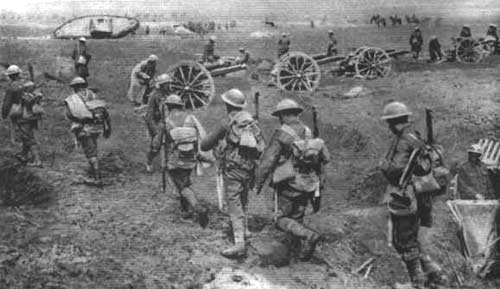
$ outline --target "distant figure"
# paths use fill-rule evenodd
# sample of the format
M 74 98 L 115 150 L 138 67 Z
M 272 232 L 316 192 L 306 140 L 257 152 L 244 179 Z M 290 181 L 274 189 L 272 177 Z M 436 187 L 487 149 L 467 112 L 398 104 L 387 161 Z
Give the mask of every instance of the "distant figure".
M 142 61 L 135 66 L 132 71 L 131 74 L 130 86 L 128 91 L 127 96 L 130 102 L 136 106 L 140 106 L 148 103 L 148 96 L 152 89 L 152 81 L 156 72 L 156 65 L 159 58 L 155 55 L 150 55 L 148 58 Z
M 442 51 L 441 46 L 436 36 L 434 35 L 433 34 L 429 43 L 429 48 L 430 62 L 436 62 L 442 60 L 443 54 L 442 56 Z
M 423 38 L 419 27 L 417 26 L 412 33 L 410 37 L 409 43 L 410 43 L 412 54 L 413 52 L 413 57 L 416 61 L 419 57 L 419 53 L 420 54 L 423 43 Z
M 312 20 L 310 20 L 310 24 L 311 28 L 313 28 L 314 30 L 315 26 L 314 21 Z
M 91 58 L 91 56 L 88 52 L 87 50 L 86 39 L 85 37 L 81 37 L 78 42 L 75 46 L 72 55 L 72 59 L 73 59 L 75 63 L 74 62 L 76 73 L 76 74 L 86 80 L 89 75 L 88 68 L 88 64 Z
M 250 55 L 248 51 L 243 47 L 241 47 L 240 46 L 239 51 L 241 55 L 241 56 L 237 58 L 236 63 L 239 64 L 247 64 L 250 59 Z
M 460 37 L 463 38 L 468 38 L 472 37 L 471 30 L 470 26 L 468 25 L 463 25 L 462 29 L 460 33 Z
M 492 42 L 494 49 L 493 53 L 496 54 L 500 51 L 498 51 L 499 38 L 497 32 L 497 25 L 493 24 L 490 24 L 487 31 L 486 36 L 486 38 L 494 39 L 493 44 Z
M 282 33 L 281 36 L 280 40 L 278 42 L 278 47 L 277 51 L 278 57 L 279 58 L 283 55 L 289 52 L 290 43 L 290 39 L 288 37 L 287 33 Z
M 210 36 L 209 38 L 209 42 L 204 46 L 204 50 L 202 60 L 203 62 L 207 62 L 211 63 L 215 61 L 218 57 L 215 54 L 215 45 L 216 37 L 214 36 Z
M 488 169 L 484 163 L 480 160 L 483 153 L 481 146 L 477 144 L 473 144 L 468 150 L 468 161 L 459 166 L 457 176 L 457 187 L 458 199 L 498 199 L 498 192 L 496 192 L 492 181 L 497 171 Z
M 150 30 L 149 26 L 146 26 L 145 30 L 145 34 L 148 35 L 150 34 Z
M 327 50 L 327 56 L 337 55 L 338 54 L 337 45 L 337 41 L 334 35 L 334 31 L 330 30 L 329 29 L 328 34 L 329 40 Z

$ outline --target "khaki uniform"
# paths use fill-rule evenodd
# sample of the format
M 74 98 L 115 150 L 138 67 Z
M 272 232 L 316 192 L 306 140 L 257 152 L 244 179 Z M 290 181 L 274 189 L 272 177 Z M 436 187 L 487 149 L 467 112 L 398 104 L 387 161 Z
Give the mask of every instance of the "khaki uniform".
M 290 39 L 286 37 L 287 38 L 280 38 L 280 40 L 278 42 L 278 47 L 277 51 L 278 57 L 279 58 L 283 55 L 289 52 L 290 40 Z
M 150 91 L 150 82 L 153 78 L 156 72 L 156 64 L 150 64 L 147 60 L 143 60 L 133 68 L 131 75 L 130 82 L 130 86 L 127 95 L 129 101 L 136 104 L 140 104 L 147 103 L 147 96 Z
M 167 112 L 163 102 L 167 96 L 167 93 L 162 92 L 162 90 L 154 89 L 148 101 L 148 105 L 146 113 L 144 118 L 145 118 L 146 125 L 151 139 L 149 156 L 148 157 L 150 162 L 159 152 L 161 147 L 161 143 L 164 131 L 164 123 L 162 120 L 163 114 Z
M 303 220 L 307 206 L 314 196 L 314 192 L 319 189 L 321 173 L 318 169 L 308 168 L 297 168 L 302 176 L 300 183 L 296 178 L 276 184 L 272 184 L 277 191 L 278 199 L 278 210 L 277 227 L 282 230 L 291 234 L 301 239 L 310 239 L 317 235 L 317 233 L 303 225 Z M 292 144 L 295 140 L 293 136 L 286 132 L 282 129 L 278 129 L 272 137 L 270 144 L 265 150 L 256 174 L 256 188 L 259 190 L 263 187 L 265 182 L 278 165 L 289 159 L 292 153 Z M 300 138 L 304 139 L 309 130 L 301 121 L 297 120 L 287 124 Z M 330 158 L 330 154 L 326 147 L 323 147 L 320 153 L 320 160 L 323 165 L 329 162 Z
M 483 163 L 479 161 L 476 163 L 467 161 L 458 168 L 457 186 L 458 198 L 461 199 L 476 199 L 476 194 L 484 195 L 484 199 L 498 199 L 499 197 L 491 180 L 496 177 L 493 171 L 487 169 Z
M 215 43 L 213 42 L 208 42 L 204 47 L 203 57 L 202 58 L 203 62 L 214 62 L 215 60 Z
M 91 58 L 91 56 L 87 51 L 86 45 L 81 46 L 78 42 L 78 44 L 76 44 L 72 54 L 72 58 L 75 62 L 75 68 L 77 75 L 86 80 L 89 75 L 88 68 L 88 64 Z
M 331 36 L 330 35 L 327 49 L 327 56 L 337 55 L 338 53 L 337 45 L 337 41 L 335 37 Z

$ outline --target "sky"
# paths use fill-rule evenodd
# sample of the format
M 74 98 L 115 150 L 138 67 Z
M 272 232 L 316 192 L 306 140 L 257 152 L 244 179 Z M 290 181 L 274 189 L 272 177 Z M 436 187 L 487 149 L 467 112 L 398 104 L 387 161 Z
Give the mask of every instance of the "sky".
M 264 16 L 287 17 L 298 19 L 307 17 L 320 18 L 326 15 L 330 17 L 338 17 L 348 15 L 355 17 L 361 15 L 367 15 L 375 11 L 381 14 L 386 15 L 395 12 L 424 14 L 430 16 L 447 16 L 452 15 L 462 17 L 467 16 L 476 17 L 489 16 L 500 11 L 500 0 L 448 0 L 444 1 L 436 0 L 276 0 L 272 1 L 268 0 L 93 0 L 0 0 L 0 11 L 5 10 L 17 12 L 64 13 L 79 15 L 102 13 L 130 14 L 151 12 L 164 13 L 169 13 L 173 11 L 185 11 L 193 15 L 199 15 L 215 17 L 254 18 L 262 19 Z

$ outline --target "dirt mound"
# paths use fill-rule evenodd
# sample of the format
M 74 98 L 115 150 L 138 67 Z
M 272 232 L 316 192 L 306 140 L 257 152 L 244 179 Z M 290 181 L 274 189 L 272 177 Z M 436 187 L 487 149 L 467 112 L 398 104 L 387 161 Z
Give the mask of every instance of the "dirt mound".
M 387 182 L 382 172 L 377 170 L 373 170 L 361 178 L 361 180 L 355 184 L 353 188 L 349 192 L 347 197 L 351 200 L 356 200 L 367 203 L 372 204 L 379 204 L 382 200 L 385 189 Z
M 28 169 L 13 158 L 5 157 L 0 163 L 0 205 L 8 206 L 35 205 L 45 203 L 52 199 L 55 193 L 51 185 L 46 183 L 46 181 L 43 177 L 39 176 L 35 170 Z
M 124 151 L 117 149 L 110 151 L 103 155 L 100 161 L 101 170 L 104 176 L 114 176 L 119 174 L 128 173 L 138 172 L 141 168 L 141 164 L 133 161 L 128 157 Z

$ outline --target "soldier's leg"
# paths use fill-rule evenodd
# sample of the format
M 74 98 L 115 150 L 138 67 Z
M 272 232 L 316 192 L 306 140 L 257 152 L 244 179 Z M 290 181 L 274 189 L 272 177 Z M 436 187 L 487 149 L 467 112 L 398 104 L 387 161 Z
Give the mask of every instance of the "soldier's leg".
M 208 225 L 208 210 L 203 206 L 200 203 L 197 199 L 195 193 L 192 189 L 192 184 L 191 179 L 192 169 L 175 169 L 173 170 L 169 170 L 169 174 L 175 185 L 180 194 L 181 207 L 187 214 L 187 216 L 192 216 L 192 214 L 196 214 L 200 226 L 205 227 Z
M 97 135 L 84 135 L 77 138 L 81 145 L 84 153 L 88 160 L 90 167 L 91 176 L 92 180 L 86 180 L 90 183 L 97 185 L 101 185 L 101 177 L 98 160 L 97 155 Z
M 418 240 L 419 222 L 418 214 L 414 214 L 406 216 L 399 216 L 391 214 L 391 216 L 393 227 L 393 246 L 400 255 L 406 266 L 412 285 L 416 288 L 424 288 L 424 276 L 420 260 L 420 245 Z
M 27 150 L 32 153 L 31 154 L 32 156 L 31 160 L 27 163 L 28 166 L 37 167 L 41 167 L 42 165 L 40 158 L 39 153 L 38 145 L 35 138 L 35 134 L 36 122 L 31 122 L 26 124 L 24 133 L 23 142 L 23 146 L 26 146 Z
M 158 155 L 161 149 L 161 146 L 162 134 L 158 133 L 159 134 L 153 134 L 151 131 L 151 139 L 150 148 L 147 154 L 146 169 L 147 172 L 149 173 L 153 172 L 153 162 L 154 158 Z
M 307 195 L 303 195 L 298 197 L 287 197 L 282 190 L 279 195 L 278 203 L 279 203 L 280 216 L 277 221 L 277 227 L 282 231 L 290 233 L 294 236 L 305 242 L 299 255 L 299 259 L 306 261 L 311 257 L 316 245 L 320 238 L 319 234 L 313 230 L 303 225 L 302 222 L 308 201 Z
M 245 213 L 243 207 L 241 195 L 245 190 L 245 184 L 241 181 L 231 179 L 227 178 L 223 178 L 226 185 L 226 193 L 228 205 L 228 211 L 230 216 L 234 239 L 234 246 L 228 248 L 221 252 L 222 255 L 229 258 L 233 258 L 242 257 L 246 255 L 245 237 Z

